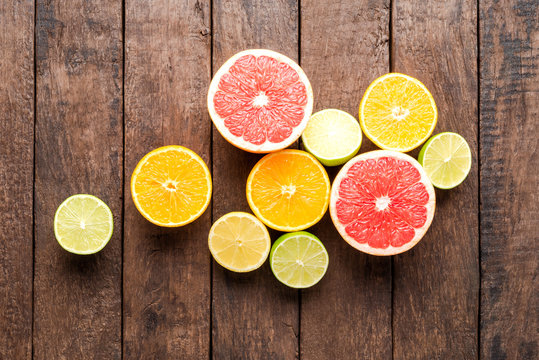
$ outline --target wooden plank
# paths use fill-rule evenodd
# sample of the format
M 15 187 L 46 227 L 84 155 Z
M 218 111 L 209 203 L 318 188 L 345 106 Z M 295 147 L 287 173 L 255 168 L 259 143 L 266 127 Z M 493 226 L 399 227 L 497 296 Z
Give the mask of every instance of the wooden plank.
M 205 358 L 209 357 L 210 287 L 210 264 L 207 242 L 211 212 L 207 211 L 202 217 L 185 227 L 172 229 L 160 228 L 146 221 L 137 211 L 132 201 L 129 182 L 133 169 L 144 154 L 160 146 L 178 144 L 193 149 L 210 165 L 211 124 L 206 110 L 205 95 L 210 79 L 210 1 L 141 1 L 127 0 L 126 4 L 125 125 L 126 170 L 125 175 L 124 296 L 124 355 L 126 359 Z
M 99 0 L 90 2 L 81 0 L 37 1 L 37 98 L 35 207 L 34 355 L 36 359 L 83 359 L 96 358 L 121 359 L 121 221 L 122 167 L 122 16 L 121 1 Z M 75 193 L 91 193 L 104 200 L 111 208 L 116 226 L 113 237 L 105 249 L 95 255 L 79 256 L 68 253 L 57 244 L 53 231 L 53 218 L 56 209 L 65 198 Z
M 0 212 L 2 219 L 0 226 L 0 332 L 0 359 L 27 359 L 31 358 L 32 334 L 32 282 L 33 260 L 32 225 L 33 161 L 34 117 L 34 35 L 34 4 L 32 0 L 17 2 L 0 2 L 0 20 L 3 30 L 0 34 L 0 107 L 0 187 Z
M 537 153 L 539 126 L 538 118 L 539 100 L 539 3 L 535 1 L 496 1 L 486 0 L 480 2 L 480 82 L 481 226 L 481 276 L 480 354 L 482 359 L 539 359 L 539 347 L 537 335 L 539 323 L 539 299 L 537 295 L 539 284 L 537 257 L 539 253 L 539 203 L 537 199 L 539 158 Z
M 442 7 L 438 1 L 417 2 L 404 0 L 396 0 L 393 4 L 393 70 L 411 75 L 422 81 L 432 93 L 437 104 L 439 116 L 435 132 L 452 131 L 461 134 L 471 146 L 473 160 L 471 172 L 465 182 L 453 190 L 436 192 L 437 207 L 433 223 L 423 240 L 412 250 L 394 258 L 393 331 L 394 359 L 472 359 L 477 357 L 477 333 L 479 273 L 478 264 L 478 214 L 477 143 L 477 65 L 476 3 L 462 0 L 452 0 L 444 2 Z
M 363 254 L 349 246 L 340 236 L 332 224 L 328 213 L 318 225 L 310 230 L 324 242 L 330 258 L 329 267 L 324 279 L 313 288 L 302 291 L 301 318 L 301 359 L 391 359 L 391 259 Z M 389 0 L 378 2 L 341 0 L 329 2 L 309 0 L 301 2 L 301 64 L 312 82 L 315 100 L 315 112 L 327 108 L 337 108 L 348 112 L 357 118 L 359 103 L 366 88 L 375 78 L 389 71 Z M 375 146 L 365 138 L 360 151 L 374 150 Z M 340 168 L 328 168 L 331 180 Z
M 298 292 L 282 285 L 273 277 L 268 262 L 255 272 L 244 274 L 234 274 L 213 262 L 212 330 L 213 359 L 291 359 L 298 356 Z M 277 0 L 270 2 L 259 0 L 252 1 L 232 0 L 213 0 L 213 69 L 214 73 L 231 56 L 241 50 L 252 48 L 268 48 L 282 53 L 297 61 L 298 55 L 298 4 L 294 1 Z M 214 126 L 213 131 L 213 159 L 214 193 L 213 220 L 231 211 L 250 211 L 245 196 L 246 179 L 252 167 L 261 156 L 247 153 L 236 148 L 225 141 Z M 279 235 L 275 232 L 271 232 L 273 241 Z

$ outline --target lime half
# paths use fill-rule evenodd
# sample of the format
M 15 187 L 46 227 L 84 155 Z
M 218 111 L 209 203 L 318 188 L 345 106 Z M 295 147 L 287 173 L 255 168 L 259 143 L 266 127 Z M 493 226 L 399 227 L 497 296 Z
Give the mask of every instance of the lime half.
M 327 109 L 318 112 L 312 115 L 302 136 L 303 144 L 306 150 L 315 156 L 323 165 L 330 166 L 335 166 L 343 164 L 354 156 L 359 150 L 362 140 L 362 134 L 360 126 L 357 120 L 351 115 L 343 111 L 335 109 Z
M 270 264 L 272 271 L 277 279 L 284 284 L 293 288 L 307 288 L 314 285 L 319 282 L 326 272 L 329 260 L 328 253 L 320 240 L 312 234 L 304 231 L 285 234 L 279 237 L 273 245 L 270 254 Z
M 441 189 L 451 189 L 462 183 L 469 173 L 471 166 L 471 152 L 469 146 L 464 138 L 458 134 L 450 132 L 444 132 L 431 137 L 423 146 L 419 154 L 418 160 L 426 172 L 434 186 Z
M 95 196 L 84 194 L 77 194 L 68 198 L 60 205 L 56 211 L 54 219 L 54 230 L 56 238 L 59 244 L 66 250 L 73 253 L 82 255 L 95 253 L 103 249 L 110 239 L 113 232 L 113 218 L 112 213 L 108 206 L 101 200 Z

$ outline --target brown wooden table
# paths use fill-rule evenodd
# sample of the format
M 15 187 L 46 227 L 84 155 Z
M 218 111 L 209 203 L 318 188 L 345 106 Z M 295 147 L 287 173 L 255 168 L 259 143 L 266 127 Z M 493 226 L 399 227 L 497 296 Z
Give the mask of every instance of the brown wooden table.
M 0 9 L 0 359 L 378 359 L 538 359 L 539 156 L 537 152 L 539 125 L 539 2 L 535 0 L 415 0 L 253 0 L 1 0 Z M 434 94 L 440 114 L 436 132 L 454 131 L 464 135 L 473 150 L 473 168 L 465 183 L 452 191 L 437 191 L 437 211 L 432 227 L 419 245 L 407 253 L 393 257 L 373 257 L 358 252 L 342 241 L 327 216 L 311 230 L 323 240 L 331 256 L 329 271 L 319 285 L 304 291 L 288 289 L 275 280 L 267 263 L 257 272 L 241 275 L 230 273 L 211 261 L 206 238 L 213 220 L 232 210 L 249 210 L 243 192 L 248 171 L 260 156 L 245 153 L 229 145 L 212 126 L 206 108 L 206 93 L 212 74 L 232 53 L 254 47 L 271 48 L 300 62 L 313 84 L 316 111 L 331 106 L 355 114 L 367 84 L 388 71 L 404 72 L 421 79 Z M 130 174 L 143 154 L 165 144 L 179 144 L 192 148 L 209 164 L 214 176 L 213 204 L 200 219 L 185 228 L 161 229 L 144 220 L 134 208 L 129 191 Z M 92 193 L 108 203 L 114 213 L 115 231 L 110 244 L 96 256 L 74 256 L 61 249 L 53 236 L 53 213 L 64 198 L 76 193 Z M 373 150 L 374 146 L 366 140 L 360 151 Z

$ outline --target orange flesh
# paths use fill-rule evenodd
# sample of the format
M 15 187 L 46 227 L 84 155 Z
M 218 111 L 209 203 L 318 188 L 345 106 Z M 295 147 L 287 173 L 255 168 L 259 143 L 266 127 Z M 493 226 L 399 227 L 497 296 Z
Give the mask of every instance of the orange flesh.
M 135 170 L 132 187 L 134 200 L 139 209 L 148 220 L 166 226 L 178 226 L 193 220 L 206 208 L 211 192 L 211 185 L 209 181 L 209 172 L 200 158 L 194 157 L 191 153 L 174 148 L 167 151 L 157 153 L 146 158 Z

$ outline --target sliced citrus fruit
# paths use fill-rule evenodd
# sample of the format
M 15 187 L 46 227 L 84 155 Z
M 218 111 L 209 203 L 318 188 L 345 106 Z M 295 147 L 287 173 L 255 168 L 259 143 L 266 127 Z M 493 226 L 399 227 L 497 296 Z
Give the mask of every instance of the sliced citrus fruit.
M 366 136 L 374 143 L 382 149 L 407 152 L 419 146 L 433 133 L 437 120 L 437 110 L 435 102 L 430 92 L 419 80 L 403 74 L 395 73 L 389 73 L 376 79 L 367 89 L 361 101 L 359 112 L 361 126 Z
M 269 255 L 271 244 L 270 236 L 264 224 L 254 216 L 248 213 L 242 212 L 232 212 L 223 216 L 216 221 L 211 228 L 209 234 L 209 249 L 214 259 L 222 266 L 229 270 L 237 272 L 246 272 L 254 270 L 260 267 L 265 261 Z
M 343 111 L 335 109 L 327 109 L 318 112 L 312 115 L 302 136 L 302 141 L 305 149 L 316 157 L 323 165 L 330 166 L 336 166 L 341 165 L 357 154 L 361 145 L 362 137 L 362 133 L 358 121 L 351 115 Z
M 271 228 L 282 231 L 296 231 L 305 229 L 315 224 L 322 218 L 328 207 L 330 186 L 329 178 L 323 166 L 310 154 L 304 151 L 289 149 L 264 156 L 253 168 L 248 178 L 246 191 L 248 203 L 256 216 L 265 224 Z
M 101 200 L 94 196 L 86 194 L 77 194 L 68 198 L 60 205 L 56 211 L 54 219 L 54 228 L 55 236 L 59 244 L 66 250 L 73 253 L 83 255 L 96 253 L 105 247 L 112 235 L 113 231 L 113 217 L 110 208 Z
M 422 148 L 419 154 L 418 160 L 425 170 L 434 186 L 441 189 L 451 189 L 462 183 L 467 176 L 471 168 L 471 151 L 465 139 L 458 134 L 450 132 L 444 132 L 436 135 L 429 139 Z
M 321 241 L 314 235 L 305 231 L 283 234 L 273 245 L 270 254 L 270 265 L 273 273 L 278 280 L 289 287 L 296 288 L 307 288 L 312 286 L 319 282 L 325 274 L 327 270 L 329 261 L 329 257 L 327 252 Z
M 330 212 L 332 220 L 340 234 L 350 245 L 359 250 L 374 255 L 394 255 L 410 249 L 421 240 L 432 222 L 435 209 L 435 194 L 434 189 L 427 175 L 419 163 L 408 155 L 394 151 L 377 150 L 365 153 L 355 157 L 345 164 L 336 177 L 331 191 Z
M 209 89 L 207 101 L 210 115 L 214 124 L 223 137 L 235 146 L 250 152 L 271 152 L 285 148 L 297 140 L 303 131 L 312 112 L 313 102 L 312 88 L 307 77 L 301 68 L 291 59 L 274 51 L 259 49 L 252 49 L 238 53 L 225 62 L 212 79 Z
M 156 225 L 167 227 L 176 227 L 185 225 L 193 221 L 203 214 L 210 202 L 212 189 L 211 176 L 207 166 L 201 158 L 193 151 L 182 146 L 171 145 L 158 148 L 145 155 L 136 166 L 131 178 L 131 193 L 136 207 L 145 218 Z

